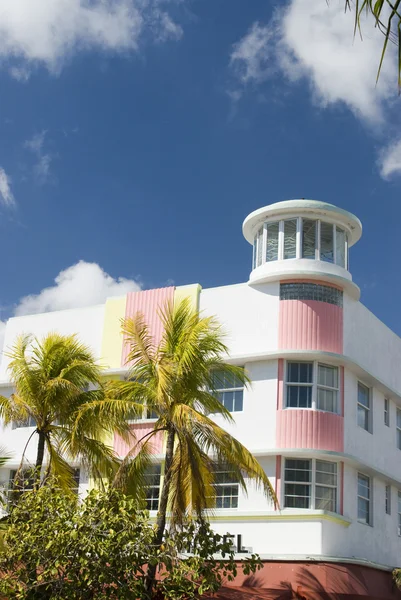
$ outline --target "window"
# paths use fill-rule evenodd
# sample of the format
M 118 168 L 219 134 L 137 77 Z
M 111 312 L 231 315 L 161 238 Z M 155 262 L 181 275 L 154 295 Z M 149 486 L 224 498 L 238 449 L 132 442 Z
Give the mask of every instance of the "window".
M 362 474 L 358 473 L 358 522 L 371 525 L 371 487 L 370 478 Z
M 339 412 L 338 400 L 339 386 L 338 368 L 328 365 L 318 363 L 298 362 L 294 362 L 288 361 L 287 366 L 286 389 L 286 408 L 306 408 L 323 411 L 337 413 Z M 317 373 L 317 378 L 315 379 L 314 373 Z
M 364 429 L 369 432 L 371 431 L 370 422 L 370 392 L 369 388 L 360 382 L 358 382 L 358 404 L 357 408 L 358 422 L 358 426 Z
M 333 304 L 342 307 L 343 305 L 343 292 L 339 289 L 318 284 L 308 283 L 282 283 L 280 286 L 280 300 L 314 300 Z
M 398 535 L 401 536 L 401 493 L 399 490 L 398 493 Z
M 320 364 L 318 366 L 317 395 L 317 409 L 323 411 L 337 413 L 338 411 L 338 368 L 326 365 Z
M 389 403 L 389 399 L 385 398 L 384 399 L 384 424 L 388 427 L 390 426 L 390 422 Z
M 267 233 L 266 256 L 266 262 L 270 262 L 278 259 L 279 234 L 279 222 L 274 222 L 272 223 L 267 223 Z
M 336 512 L 337 508 L 337 464 L 332 462 L 310 459 L 285 459 L 284 488 L 284 508 L 291 508 L 326 510 L 332 512 Z
M 296 248 L 297 226 L 297 220 L 295 219 L 284 221 L 284 259 L 296 258 Z
M 334 262 L 334 250 L 333 229 L 333 225 L 328 223 L 321 222 L 320 227 L 320 260 L 328 262 Z
M 215 479 L 214 483 L 216 507 L 217 509 L 238 508 L 239 484 L 234 474 L 227 467 L 221 466 L 223 467 L 216 467 L 215 472 Z
M 19 470 L 10 470 L 8 497 L 10 502 L 16 502 L 21 494 L 33 490 L 35 479 L 35 468 L 26 468 Z M 74 480 L 74 485 L 71 490 L 78 494 L 80 479 L 80 468 L 72 468 L 72 476 Z
M 22 421 L 13 421 L 12 424 L 12 429 L 21 428 L 32 427 L 36 427 L 36 423 L 35 419 L 31 416 L 28 417 L 28 418 Z
M 243 395 L 244 385 L 238 378 L 217 371 L 213 373 L 213 385 L 216 396 L 221 403 L 225 406 L 225 408 L 231 412 L 238 412 L 243 410 Z
M 335 263 L 340 266 L 346 268 L 346 236 L 345 231 L 336 226 L 336 252 Z
M 391 513 L 391 487 L 390 485 L 386 485 L 385 488 L 385 510 L 386 514 L 390 515 Z
M 155 464 L 148 467 L 148 468 L 144 475 L 146 482 L 146 504 L 147 510 L 158 510 L 159 502 L 160 489 L 161 469 L 161 464 Z
M 401 410 L 399 409 L 397 409 L 396 422 L 396 426 L 397 444 L 397 448 L 400 449 L 401 449 Z
M 262 264 L 263 248 L 263 227 L 261 227 L 258 233 L 257 240 L 257 266 L 259 266 Z
M 303 219 L 302 230 L 302 258 L 315 259 L 316 257 L 316 233 L 317 221 L 307 219 Z

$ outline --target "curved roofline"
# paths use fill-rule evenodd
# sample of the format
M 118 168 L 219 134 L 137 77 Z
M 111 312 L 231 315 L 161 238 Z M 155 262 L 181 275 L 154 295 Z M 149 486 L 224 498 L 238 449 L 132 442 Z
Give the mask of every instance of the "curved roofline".
M 356 216 L 349 212 L 332 204 L 320 201 L 307 199 L 292 199 L 271 204 L 258 209 L 249 214 L 245 219 L 243 223 L 243 234 L 247 241 L 252 244 L 254 238 L 255 230 L 262 222 L 268 218 L 281 215 L 284 217 L 287 213 L 296 214 L 300 216 L 305 215 L 320 217 L 325 216 L 346 228 L 349 234 L 349 245 L 351 246 L 359 240 L 362 234 L 362 225 L 360 221 Z

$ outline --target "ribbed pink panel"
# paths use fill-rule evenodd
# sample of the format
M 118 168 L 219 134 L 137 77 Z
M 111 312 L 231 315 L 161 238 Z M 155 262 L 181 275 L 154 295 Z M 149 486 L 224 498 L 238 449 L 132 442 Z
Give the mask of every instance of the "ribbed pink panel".
M 313 300 L 281 300 L 279 315 L 279 348 L 289 350 L 317 350 L 328 351 L 343 354 L 343 308 L 331 304 Z
M 136 423 L 131 425 L 132 434 L 132 442 L 128 444 L 116 433 L 114 437 L 114 450 L 119 457 L 125 457 L 131 448 L 140 440 L 153 429 L 153 423 Z M 163 449 L 163 432 L 160 431 L 156 433 L 152 439 L 152 450 L 154 454 L 160 454 Z M 134 457 L 137 453 L 136 451 L 133 455 Z M 144 441 L 148 440 L 148 436 Z
M 344 420 L 342 416 L 327 412 L 304 409 L 286 409 L 277 411 L 276 430 L 276 444 L 278 448 L 297 449 L 316 449 L 340 452 L 344 452 Z
M 175 287 L 162 288 L 137 292 L 132 292 L 127 294 L 126 312 L 125 317 L 132 317 L 139 312 L 143 314 L 148 325 L 149 330 L 153 337 L 155 346 L 159 344 L 163 334 L 163 326 L 159 314 L 160 308 L 164 308 L 168 301 L 173 301 Z M 129 353 L 129 346 L 126 342 L 126 338 L 124 337 L 121 366 L 125 366 L 127 362 L 127 358 Z
M 282 409 L 283 407 L 283 393 L 284 383 L 283 379 L 284 373 L 284 360 L 279 358 L 278 363 L 278 370 L 277 393 L 277 409 Z

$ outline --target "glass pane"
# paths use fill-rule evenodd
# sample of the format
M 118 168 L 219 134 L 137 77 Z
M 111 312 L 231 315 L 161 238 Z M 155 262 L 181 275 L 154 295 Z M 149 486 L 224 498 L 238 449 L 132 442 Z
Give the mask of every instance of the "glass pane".
M 290 382 L 298 383 L 299 381 L 299 363 L 294 363 L 291 362 L 287 363 L 287 381 Z
M 397 429 L 397 448 L 400 449 L 401 449 L 401 430 L 399 429 Z
M 400 428 L 401 428 L 401 412 L 398 408 L 397 410 L 397 427 Z
M 320 260 L 330 262 L 334 262 L 333 249 L 333 225 L 327 223 L 321 222 L 320 231 Z
M 317 390 L 317 406 L 318 410 L 335 413 L 339 412 L 338 411 L 337 404 L 337 400 L 338 392 L 335 390 L 331 390 L 319 388 Z
M 227 410 L 231 412 L 233 411 L 234 405 L 234 392 L 230 391 L 232 392 L 224 392 L 223 397 L 223 404 Z
M 287 386 L 287 407 L 293 408 L 297 408 L 298 406 L 298 386 Z
M 369 524 L 370 519 L 369 518 L 369 501 L 361 498 L 358 498 L 358 521 L 368 524 Z
M 311 463 L 309 459 L 287 459 L 286 458 L 285 463 L 286 468 L 291 469 L 310 470 L 311 466 Z
M 236 411 L 242 411 L 243 409 L 243 390 L 239 390 L 234 392 L 234 406 L 233 410 Z
M 263 227 L 259 230 L 258 234 L 257 253 L 257 266 L 259 266 L 262 264 L 263 246 Z
M 285 465 L 285 481 L 290 482 L 311 482 L 311 465 L 309 460 L 286 460 Z
M 336 226 L 336 261 L 335 259 L 336 264 L 345 268 L 345 255 L 346 257 L 345 250 L 346 252 L 345 243 L 346 236 L 345 235 L 345 231 Z
M 278 253 L 279 231 L 279 222 L 274 223 L 267 223 L 267 235 L 266 258 L 266 262 L 274 261 L 278 259 Z
M 369 411 L 363 407 L 359 405 L 358 406 L 358 426 L 366 430 L 367 431 L 369 431 Z
M 366 407 L 367 408 L 369 408 L 369 388 L 360 383 L 358 383 L 358 403 Z
M 253 246 L 253 250 L 252 265 L 253 270 L 256 266 L 257 245 L 257 236 L 255 236 Z
M 302 257 L 304 258 L 315 259 L 316 233 L 316 221 L 307 219 L 303 219 L 302 240 Z
M 360 474 L 358 474 L 358 495 L 367 499 L 371 498 L 370 497 L 370 482 L 369 478 Z
M 398 513 L 401 513 L 401 492 L 398 492 Z
M 336 512 L 336 489 L 316 485 L 316 492 L 315 509 L 326 510 L 333 512 Z
M 312 402 L 312 387 L 310 386 L 300 386 L 298 389 L 298 399 L 299 408 L 311 408 Z
M 338 388 L 338 371 L 337 367 L 333 367 L 325 365 L 320 365 L 319 363 L 318 368 L 318 384 L 329 387 Z
M 300 363 L 299 370 L 300 377 L 299 380 L 300 383 L 312 383 L 312 376 L 313 364 L 311 363 Z
M 297 220 L 297 219 L 284 221 L 284 259 L 296 258 L 296 240 L 297 224 Z

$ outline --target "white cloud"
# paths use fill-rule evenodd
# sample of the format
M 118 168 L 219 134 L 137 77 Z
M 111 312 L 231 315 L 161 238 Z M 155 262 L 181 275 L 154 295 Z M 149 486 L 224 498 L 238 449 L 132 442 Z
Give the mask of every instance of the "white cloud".
M 15 199 L 11 189 L 11 182 L 9 177 L 5 171 L 1 166 L 0 169 L 0 199 L 6 206 L 10 207 L 15 205 Z
M 30 69 L 38 65 L 44 65 L 51 73 L 58 73 L 67 59 L 79 51 L 96 49 L 111 52 L 137 51 L 142 34 L 148 29 L 153 36 L 153 26 L 157 23 L 157 39 L 178 39 L 180 27 L 173 22 L 170 16 L 159 8 L 163 0 L 79 0 L 0 0 L 0 59 L 14 63 L 11 68 L 11 75 L 21 80 L 28 79 Z
M 344 4 L 342 0 L 333 1 L 329 3 L 312 0 L 292 0 L 288 6 L 277 11 L 274 18 L 266 26 L 255 22 L 246 35 L 234 46 L 231 56 L 231 64 L 243 85 L 250 82 L 259 83 L 277 70 L 291 81 L 306 79 L 310 86 L 314 101 L 322 107 L 342 102 L 358 117 L 373 123 L 383 119 L 383 104 L 397 93 L 396 70 L 391 47 L 384 62 L 379 82 L 376 87 L 376 78 L 383 41 L 383 34 L 375 27 L 372 19 L 362 17 L 363 40 L 353 34 L 353 14 L 344 12 Z
M 129 292 L 141 290 L 140 284 L 136 281 L 124 278 L 114 279 L 97 264 L 80 261 L 78 263 L 67 268 L 59 273 L 55 279 L 55 285 L 44 289 L 39 294 L 27 296 L 21 299 L 14 312 L 16 316 L 39 313 L 72 308 L 79 308 L 104 302 L 107 297 L 123 295 Z
M 380 171 L 381 176 L 385 179 L 389 179 L 391 175 L 401 175 L 401 139 L 397 139 L 399 140 L 395 140 L 386 147 L 382 149 L 378 160 L 378 164 Z
M 24 142 L 24 147 L 30 150 L 35 156 L 37 161 L 34 167 L 34 172 L 39 182 L 45 182 L 49 178 L 50 172 L 50 168 L 53 157 L 50 153 L 44 152 L 44 146 L 46 133 L 46 130 L 42 130 L 41 132 L 36 134 L 30 139 Z

